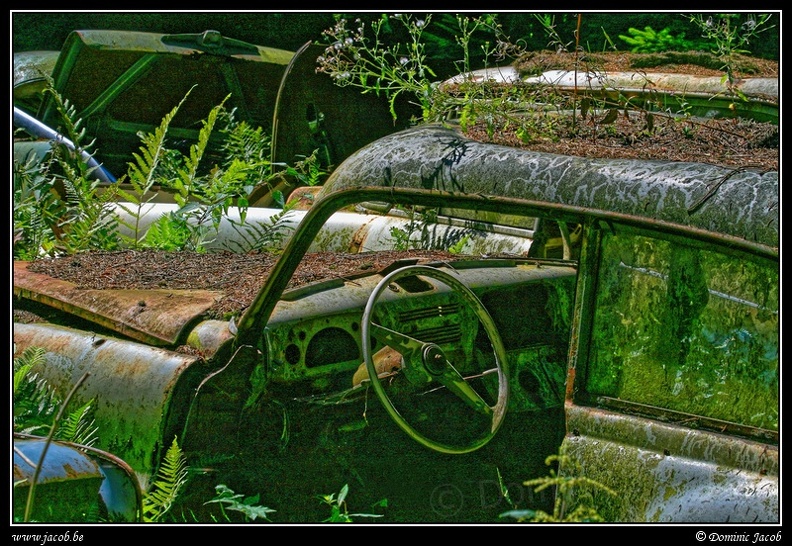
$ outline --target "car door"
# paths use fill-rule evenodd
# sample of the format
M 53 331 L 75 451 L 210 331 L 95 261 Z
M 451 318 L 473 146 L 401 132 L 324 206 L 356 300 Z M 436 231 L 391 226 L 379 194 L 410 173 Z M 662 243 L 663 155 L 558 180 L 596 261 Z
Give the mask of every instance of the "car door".
M 596 261 L 598 268 L 580 268 L 591 276 L 581 283 L 589 288 L 578 319 L 582 325 L 573 393 L 567 403 L 567 434 L 564 443 L 569 473 L 578 473 L 610 488 L 576 492 L 577 503 L 590 503 L 608 521 L 779 522 L 778 482 L 779 384 L 779 270 L 777 260 L 735 250 L 728 245 L 707 244 L 687 238 L 611 224 L 593 227 L 587 260 Z

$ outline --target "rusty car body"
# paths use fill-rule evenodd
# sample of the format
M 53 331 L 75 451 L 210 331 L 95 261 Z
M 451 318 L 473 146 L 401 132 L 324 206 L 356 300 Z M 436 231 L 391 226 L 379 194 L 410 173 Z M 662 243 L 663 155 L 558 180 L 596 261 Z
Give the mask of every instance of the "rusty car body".
M 348 125 L 362 125 L 360 115 L 373 99 L 349 93 L 336 93 L 330 102 L 332 83 L 314 75 L 312 63 L 319 48 L 308 43 L 296 52 L 246 43 L 209 30 L 196 34 L 159 34 L 147 32 L 80 30 L 70 33 L 60 51 L 20 51 L 13 55 L 14 159 L 23 163 L 32 157 L 43 162 L 55 145 L 76 146 L 61 132 L 61 114 L 50 88 L 65 96 L 85 130 L 86 141 L 91 140 L 93 153 L 80 152 L 96 178 L 108 186 L 116 185 L 139 147 L 139 133 L 153 130 L 173 104 L 172 99 L 194 88 L 198 90 L 180 111 L 171 128 L 175 146 L 183 148 L 197 139 L 199 122 L 211 108 L 228 97 L 236 115 L 251 125 L 266 127 L 278 143 L 271 148 L 273 164 L 285 165 L 319 149 L 323 166 L 329 167 L 368 141 L 395 129 L 388 113 L 367 113 L 365 130 L 338 138 Z M 118 478 L 118 468 L 130 468 L 125 461 L 106 451 L 54 441 L 49 451 L 43 438 L 14 437 L 14 518 L 21 520 L 37 463 L 42 465 L 36 486 L 39 494 L 33 521 L 85 521 L 91 517 L 114 521 L 140 521 L 140 488 L 132 471 L 128 482 Z M 269 192 L 259 191 L 257 205 L 272 203 Z M 162 212 L 158 202 L 148 219 Z M 129 495 L 132 482 L 137 487 L 135 499 Z M 406 113 L 408 107 L 399 103 L 400 112 Z M 49 452 L 46 460 L 38 458 Z M 276 128 L 286 125 L 289 131 Z
M 492 521 L 510 508 L 498 484 L 507 487 L 513 505 L 549 509 L 553 499 L 536 495 L 522 482 L 547 473 L 544 458 L 561 451 L 568 457 L 560 472 L 580 472 L 619 494 L 583 494 L 608 521 L 779 522 L 779 250 L 778 175 L 692 163 L 597 160 L 530 152 L 471 141 L 452 128 L 428 125 L 392 134 L 360 149 L 335 170 L 297 226 L 254 302 L 233 320 L 206 319 L 202 314 L 216 293 L 169 290 L 82 290 L 15 264 L 15 306 L 56 308 L 49 323 L 14 324 L 15 347 L 48 347 L 47 381 L 66 389 L 86 369 L 92 372 L 78 396 L 99 401 L 97 418 L 103 425 L 102 447 L 122 456 L 141 474 L 154 473 L 164 446 L 177 436 L 195 465 L 207 467 L 204 486 L 226 480 L 240 490 L 261 491 L 303 509 L 295 520 L 318 520 L 317 508 L 296 499 L 348 482 L 360 485 L 361 502 L 387 496 L 394 521 Z M 497 227 L 480 219 L 506 216 L 541 219 L 522 254 L 462 255 L 454 261 L 400 263 L 351 278 L 335 278 L 286 291 L 295 269 L 334 216 L 360 202 L 440 211 L 421 231 L 440 248 L 474 230 L 485 237 Z M 563 245 L 548 252 L 541 243 L 551 229 Z M 454 225 L 442 218 L 469 218 Z
M 314 192 L 311 206 L 282 217 L 291 229 L 253 303 L 229 317 L 209 316 L 208 309 L 226 295 L 214 290 L 88 288 L 32 270 L 30 262 L 14 262 L 14 309 L 39 319 L 14 321 L 14 348 L 45 347 L 47 362 L 37 370 L 54 388 L 66 393 L 88 372 L 74 396 L 77 403 L 94 400 L 101 448 L 124 458 L 144 482 L 156 473 L 166 449 L 176 437 L 194 471 L 182 503 L 195 518 L 210 518 L 205 504 L 220 483 L 274 507 L 273 522 L 324 522 L 326 508 L 316 497 L 350 484 L 350 503 L 385 513 L 372 523 L 497 523 L 534 510 L 554 513 L 554 493 L 525 483 L 557 471 L 562 476 L 581 476 L 603 487 L 573 489 L 564 498 L 567 513 L 587 505 L 609 522 L 780 523 L 780 226 L 779 173 L 698 163 L 581 158 L 528 151 L 470 140 L 451 124 L 427 124 L 398 131 L 376 122 L 377 132 L 348 138 L 363 122 L 339 115 L 338 135 L 332 175 Z M 278 54 L 279 90 L 269 89 L 275 146 L 285 161 L 316 146 L 316 119 L 331 124 L 337 95 L 284 93 L 294 80 L 307 93 L 311 58 Z M 359 253 L 362 270 L 352 276 L 332 276 L 299 287 L 289 286 L 298 266 L 312 252 Z M 408 258 L 381 268 L 364 268 L 372 253 L 392 250 L 398 242 L 393 233 L 407 234 L 410 248 L 455 251 L 441 259 Z M 213 35 L 154 41 L 154 48 L 190 46 L 177 62 L 208 55 Z M 111 129 L 119 126 L 105 107 L 117 93 L 108 91 L 80 106 Z M 143 53 L 120 70 L 122 84 L 154 62 Z M 247 213 L 250 222 L 266 222 L 276 211 L 265 200 Z M 235 231 L 224 223 L 211 250 L 223 250 Z M 94 35 L 77 33 L 72 42 L 89 51 Z M 173 203 L 151 203 L 150 219 L 171 209 Z M 218 81 L 236 81 L 224 67 Z M 338 109 L 362 117 L 365 108 Z

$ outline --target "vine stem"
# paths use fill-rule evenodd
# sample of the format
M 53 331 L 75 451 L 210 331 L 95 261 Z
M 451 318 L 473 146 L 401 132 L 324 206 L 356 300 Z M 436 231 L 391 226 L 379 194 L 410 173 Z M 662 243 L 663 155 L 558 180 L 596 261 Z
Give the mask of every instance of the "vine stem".
M 577 24 L 575 32 L 574 75 L 574 93 L 572 113 L 572 121 L 573 129 L 576 128 L 576 110 L 578 90 L 578 79 L 579 51 L 580 33 L 582 18 L 582 13 L 578 13 L 577 18 Z

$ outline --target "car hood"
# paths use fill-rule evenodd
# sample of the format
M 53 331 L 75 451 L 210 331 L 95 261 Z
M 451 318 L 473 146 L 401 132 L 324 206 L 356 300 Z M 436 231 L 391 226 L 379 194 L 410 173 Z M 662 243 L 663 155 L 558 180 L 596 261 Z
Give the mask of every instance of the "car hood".
M 73 283 L 29 270 L 30 262 L 18 261 L 14 263 L 14 294 L 85 319 L 123 335 L 154 346 L 166 346 L 176 344 L 185 338 L 190 329 L 201 320 L 207 310 L 223 295 L 219 292 L 206 290 L 138 289 L 90 289 L 82 288 Z

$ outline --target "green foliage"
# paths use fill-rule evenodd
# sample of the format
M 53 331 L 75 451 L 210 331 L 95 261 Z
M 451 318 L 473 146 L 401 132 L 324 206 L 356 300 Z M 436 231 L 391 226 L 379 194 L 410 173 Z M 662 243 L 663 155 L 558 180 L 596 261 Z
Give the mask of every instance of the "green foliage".
M 143 499 L 143 521 L 148 522 L 156 522 L 161 520 L 170 509 L 187 482 L 188 470 L 186 459 L 175 437 L 158 471 L 156 479 L 149 487 Z
M 155 176 L 162 160 L 168 155 L 165 146 L 166 133 L 172 120 L 192 90 L 190 90 L 172 110 L 164 116 L 160 124 L 153 133 L 138 133 L 142 144 L 138 153 L 133 153 L 134 162 L 128 164 L 127 180 L 133 191 L 126 191 L 119 188 L 116 192 L 120 199 L 130 204 L 121 204 L 121 208 L 133 218 L 133 222 L 121 222 L 132 231 L 131 237 L 124 238 L 124 242 L 133 248 L 138 248 L 141 244 L 143 236 L 140 225 L 144 212 L 144 207 L 155 198 L 157 194 L 151 190 L 157 180 Z
M 191 248 L 190 241 L 196 239 L 196 230 L 190 225 L 185 217 L 177 212 L 170 212 L 163 215 L 150 225 L 141 242 L 141 246 L 147 248 L 153 248 L 166 251 L 176 251 Z M 205 250 L 200 242 L 199 244 L 191 246 L 193 250 L 200 251 Z
M 95 422 L 92 416 L 93 405 L 93 401 L 88 401 L 83 405 L 68 413 L 61 423 L 54 438 L 69 441 L 86 446 L 91 446 L 95 444 L 97 440 L 98 427 L 95 426 Z
M 546 14 L 534 13 L 534 18 L 541 26 L 549 40 L 547 44 L 548 49 L 559 52 L 563 51 L 564 52 L 569 51 L 570 47 L 574 44 L 574 41 L 566 41 L 561 38 L 556 26 L 556 14 Z
M 52 89 L 51 83 L 47 90 L 52 95 L 60 118 L 62 135 L 73 144 L 73 148 L 54 141 L 43 158 L 31 153 L 23 159 L 14 158 L 14 257 L 22 259 L 31 259 L 42 254 L 74 253 L 96 247 L 111 250 L 117 248 L 116 220 L 111 207 L 112 193 L 101 191 L 101 181 L 94 174 L 95 167 L 90 167 L 84 159 L 93 143 L 84 143 L 85 132 L 73 106 Z
M 32 371 L 33 367 L 42 363 L 45 358 L 45 352 L 43 348 L 37 347 L 29 347 L 20 356 L 13 359 L 13 402 L 14 408 L 13 421 L 14 431 L 32 434 L 38 434 L 49 429 L 59 406 L 57 395 L 47 384 L 45 380 Z
M 665 28 L 659 31 L 655 31 L 652 27 L 646 26 L 643 30 L 632 28 L 627 29 L 629 36 L 625 35 L 619 35 L 619 38 L 625 42 L 630 46 L 630 51 L 637 53 L 653 53 L 671 51 L 686 51 L 695 49 L 702 44 L 685 39 L 684 33 L 676 36 L 672 35 L 670 28 Z
M 773 27 L 768 25 L 772 15 L 767 13 L 761 14 L 745 14 L 734 13 L 730 14 L 694 14 L 688 16 L 689 21 L 695 25 L 701 32 L 703 37 L 708 40 L 710 50 L 721 57 L 728 58 L 736 54 L 749 54 L 750 50 L 747 47 L 755 37 Z
M 722 59 L 725 76 L 729 83 L 733 83 L 735 56 L 751 53 L 748 46 L 755 37 L 773 27 L 768 25 L 773 14 L 738 14 L 697 14 L 689 15 L 688 19 L 699 28 L 704 38 L 708 40 L 710 50 Z
M 278 163 L 276 173 L 270 160 L 271 139 L 262 129 L 236 120 L 233 112 L 224 108 L 225 100 L 211 110 L 203 122 L 196 141 L 185 154 L 166 146 L 170 124 L 190 94 L 191 89 L 151 133 L 139 133 L 141 145 L 118 184 L 103 187 L 77 153 L 86 148 L 77 146 L 74 152 L 58 145 L 42 157 L 35 150 L 14 161 L 14 258 L 31 260 L 43 254 L 69 254 L 90 249 L 113 250 L 121 247 L 203 251 L 214 240 L 221 222 L 226 218 L 237 231 L 247 233 L 247 238 L 237 251 L 244 251 L 273 248 L 279 245 L 285 235 L 286 225 L 280 220 L 295 204 L 287 204 L 279 187 L 295 182 L 300 185 L 316 185 L 327 175 L 315 152 L 292 166 Z M 252 225 L 245 222 L 251 194 L 269 192 L 283 211 L 271 219 L 271 225 Z M 84 134 L 73 108 L 53 89 L 51 81 L 48 91 L 55 97 L 69 137 L 78 143 Z M 157 218 L 145 231 L 143 219 L 152 209 L 151 205 L 161 192 L 168 192 L 181 208 Z M 114 211 L 116 204 L 128 215 L 123 221 Z M 233 207 L 239 212 L 239 221 L 229 215 Z M 222 156 L 214 163 L 218 153 Z
M 244 517 L 245 521 L 254 521 L 260 518 L 266 521 L 270 521 L 269 514 L 274 513 L 274 509 L 259 505 L 260 499 L 260 495 L 246 497 L 242 494 L 238 494 L 224 484 L 220 484 L 215 487 L 216 493 L 215 498 L 204 504 L 219 503 L 225 510 L 229 510 L 241 513 Z
M 426 34 L 432 20 L 431 14 L 422 20 L 409 14 L 398 14 L 390 16 L 383 14 L 381 18 L 371 23 L 370 30 L 361 19 L 355 20 L 356 29 L 349 29 L 347 20 L 337 16 L 335 27 L 322 32 L 328 44 L 323 55 L 318 58 L 318 72 L 326 73 L 341 87 L 351 86 L 361 88 L 363 93 L 373 93 L 387 98 L 393 119 L 397 118 L 395 107 L 396 100 L 403 93 L 413 96 L 421 107 L 423 121 L 442 120 L 448 109 L 443 100 L 450 96 L 437 92 L 436 73 L 428 64 L 426 51 L 427 39 L 437 41 L 437 35 Z M 487 15 L 474 18 L 457 16 L 458 33 L 453 36 L 462 51 L 462 59 L 456 67 L 465 72 L 470 70 L 470 48 L 476 33 L 486 30 L 496 33 L 499 28 L 493 16 Z M 384 29 L 390 28 L 391 21 L 403 26 L 407 33 L 406 43 L 387 44 L 382 37 Z M 489 53 L 490 41 L 478 42 Z M 448 32 L 448 16 L 443 21 L 443 31 Z
M 353 517 L 375 518 L 384 517 L 380 514 L 356 513 L 349 514 L 346 501 L 349 490 L 348 484 L 345 484 L 341 489 L 337 495 L 334 493 L 318 496 L 322 502 L 330 507 L 331 513 L 329 517 L 322 521 L 327 522 L 340 522 L 345 523 L 354 522 Z M 378 502 L 376 506 L 382 508 L 387 507 L 387 500 L 384 499 Z
M 513 518 L 520 522 L 600 522 L 604 521 L 590 502 L 592 498 L 584 491 L 596 489 L 616 498 L 617 493 L 603 484 L 580 475 L 580 466 L 564 453 L 548 456 L 545 463 L 549 466 L 558 465 L 564 472 L 557 472 L 551 468 L 549 475 L 524 482 L 525 486 L 534 486 L 534 491 L 538 493 L 550 487 L 555 488 L 555 496 L 553 513 L 549 514 L 541 510 L 525 509 L 514 509 L 501 514 L 502 518 Z M 575 495 L 574 509 L 569 512 L 569 506 L 573 501 L 573 491 Z M 584 490 L 583 494 L 578 490 Z

